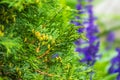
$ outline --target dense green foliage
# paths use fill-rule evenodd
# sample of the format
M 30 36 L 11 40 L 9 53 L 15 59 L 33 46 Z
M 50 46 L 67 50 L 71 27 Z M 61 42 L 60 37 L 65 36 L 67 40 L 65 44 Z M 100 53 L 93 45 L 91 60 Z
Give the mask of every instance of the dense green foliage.
M 65 4 L 67 3 L 63 0 L 18 0 L 20 1 L 14 0 L 0 0 L 0 53 L 0 74 L 1 78 L 0 80 L 86 80 L 90 79 L 88 73 L 92 70 L 87 68 L 77 60 L 81 59 L 80 58 L 77 53 L 74 52 L 74 46 L 73 41 L 77 40 L 76 39 L 84 37 L 83 34 L 78 34 L 75 30 L 79 27 L 75 27 L 69 23 L 72 17 L 72 11 L 70 7 Z M 52 56 L 56 55 L 57 53 L 58 55 L 59 56 L 53 58 Z

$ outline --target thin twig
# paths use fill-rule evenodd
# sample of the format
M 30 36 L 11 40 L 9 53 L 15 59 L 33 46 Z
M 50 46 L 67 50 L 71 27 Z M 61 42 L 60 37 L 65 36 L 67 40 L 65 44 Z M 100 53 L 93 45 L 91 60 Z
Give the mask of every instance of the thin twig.
M 55 76 L 52 74 L 48 74 L 50 73 L 39 71 L 41 70 L 36 70 L 37 72 L 43 75 L 46 75 L 50 77 Z
M 50 50 L 48 50 L 40 56 L 36 57 L 40 59 L 41 58 L 49 54 Z

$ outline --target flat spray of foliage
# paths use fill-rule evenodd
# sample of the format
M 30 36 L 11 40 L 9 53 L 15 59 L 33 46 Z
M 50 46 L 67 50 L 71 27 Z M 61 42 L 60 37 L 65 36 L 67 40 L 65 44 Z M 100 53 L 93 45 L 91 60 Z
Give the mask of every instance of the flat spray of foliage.
M 65 0 L 0 0 L 0 80 L 84 80 L 90 77 L 86 75 L 90 72 L 90 69 L 86 69 L 78 60 L 81 58 L 74 52 L 74 46 L 73 42 L 79 38 L 83 37 L 75 31 L 79 27 L 75 27 L 69 23 L 71 18 L 72 13 L 70 7 L 66 6 Z

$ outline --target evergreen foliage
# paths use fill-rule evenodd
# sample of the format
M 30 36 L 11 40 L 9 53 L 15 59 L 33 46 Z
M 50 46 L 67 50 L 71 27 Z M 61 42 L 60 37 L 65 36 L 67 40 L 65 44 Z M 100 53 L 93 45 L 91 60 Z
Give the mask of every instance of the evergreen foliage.
M 91 72 L 91 69 L 87 69 L 85 66 L 78 61 L 81 58 L 74 51 L 74 46 L 73 42 L 79 38 L 85 37 L 83 35 L 76 32 L 76 30 L 80 27 L 75 27 L 69 23 L 72 17 L 72 11 L 70 7 L 65 4 L 67 3 L 63 0 L 0 0 L 0 76 L 1 76 L 0 80 L 85 80 L 89 79 L 89 77 L 88 73 Z

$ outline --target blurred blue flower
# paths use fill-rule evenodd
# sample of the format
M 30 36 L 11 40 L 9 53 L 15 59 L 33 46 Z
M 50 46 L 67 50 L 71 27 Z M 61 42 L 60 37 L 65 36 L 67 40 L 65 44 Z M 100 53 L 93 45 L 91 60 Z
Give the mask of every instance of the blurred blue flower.
M 70 22 L 76 26 L 81 26 L 83 25 L 79 22 L 71 20 L 73 21 Z
M 116 79 L 116 80 L 120 80 L 120 48 L 116 48 L 116 50 L 118 53 L 118 55 L 111 60 L 111 66 L 108 71 L 110 74 L 114 73 L 118 73 L 118 75 Z
M 93 17 L 93 6 L 92 5 L 88 5 L 87 4 L 86 9 L 89 14 L 88 14 L 92 19 Z
M 84 32 L 84 28 L 80 28 L 76 31 L 78 31 L 78 33 L 83 33 Z
M 99 31 L 97 27 L 97 25 L 96 27 L 94 20 L 95 22 L 95 18 L 93 12 L 93 6 L 90 4 L 88 4 L 85 8 L 88 15 L 87 23 L 86 21 L 85 24 L 87 24 L 86 28 L 82 28 L 78 29 L 78 33 L 81 33 L 86 30 L 86 36 L 88 39 L 88 41 L 86 41 L 86 45 L 87 44 L 89 45 L 82 48 L 80 46 L 84 45 L 85 44 L 81 43 L 81 40 L 75 41 L 76 47 L 77 45 L 76 52 L 79 52 L 81 55 L 81 52 L 84 56 L 84 58 L 80 60 L 80 62 L 84 62 L 91 66 L 94 64 L 98 57 L 100 58 L 101 56 L 97 54 L 99 50 L 99 43 L 100 45 L 99 39 L 96 35 Z M 83 8 L 82 7 L 80 8 L 79 6 L 79 10 Z M 91 0 L 87 1 L 89 2 L 93 1 Z
M 78 33 L 83 33 L 84 31 L 86 32 L 86 36 L 88 40 L 84 41 L 86 40 L 79 39 L 73 43 L 77 46 L 76 47 L 75 51 L 79 53 L 79 54 L 83 54 L 83 58 L 78 61 L 85 63 L 89 66 L 93 66 L 97 59 L 102 57 L 100 56 L 102 55 L 99 55 L 97 54 L 99 50 L 99 47 L 100 43 L 99 39 L 96 35 L 99 31 L 97 25 L 96 27 L 94 20 L 95 22 L 96 18 L 93 13 L 93 6 L 91 4 L 92 0 L 78 0 L 78 3 L 81 3 L 81 1 L 85 1 L 84 2 L 88 1 L 88 5 L 86 7 L 84 4 L 84 6 L 80 4 L 77 4 L 76 7 L 78 11 L 77 15 L 80 15 L 80 19 L 79 17 L 76 17 L 77 21 L 79 18 L 82 22 L 81 23 L 82 25 L 80 26 L 84 26 L 84 28 L 80 28 L 76 31 L 78 31 Z M 82 14 L 85 14 L 86 15 L 87 13 L 88 17 L 86 18 L 84 17 L 83 19 Z M 92 76 L 93 72 L 90 72 L 90 80 L 92 80 Z M 76 25 L 76 23 L 74 22 L 72 23 Z M 78 23 L 77 24 L 79 27 Z
M 106 41 L 107 39 L 107 42 L 113 43 L 115 39 L 115 35 L 114 32 L 110 31 L 107 36 Z
M 77 10 L 82 10 L 82 5 L 81 4 L 77 4 L 76 7 Z
M 110 50 L 112 48 L 111 44 L 112 46 L 115 40 L 115 36 L 114 32 L 110 31 L 107 36 L 106 39 L 107 43 L 108 43 L 106 47 L 106 50 Z
M 94 41 L 98 40 L 98 36 L 97 38 L 96 33 L 98 33 L 99 32 L 97 27 L 94 22 L 95 20 L 95 18 L 93 12 L 93 7 L 90 3 L 89 5 L 87 5 L 86 9 L 88 13 L 88 17 L 89 15 L 88 20 L 88 25 L 86 29 L 87 33 L 86 35 L 89 40 L 89 42 L 90 44 L 96 42 Z
M 97 55 L 97 53 L 99 50 L 99 41 L 98 43 L 94 45 L 95 44 L 90 44 L 89 46 L 82 48 L 78 47 L 76 48 L 76 52 L 82 53 L 84 56 L 84 58 L 80 60 L 80 62 L 84 62 L 88 64 L 89 65 L 93 65 L 98 57 L 99 59 L 100 57 L 100 55 Z
M 77 40 L 73 43 L 77 46 L 81 46 L 80 45 L 88 43 L 84 40 L 80 39 Z
M 79 21 L 80 17 L 81 16 L 76 16 L 76 20 L 77 18 Z
M 79 13 L 77 14 L 84 14 L 86 12 L 82 10 L 77 12 Z
M 120 80 L 120 73 L 119 73 L 116 79 L 116 80 Z
M 88 26 L 87 29 L 86 37 L 88 38 L 90 44 L 92 44 L 97 41 L 98 41 L 99 38 L 95 35 L 99 32 L 96 26 L 90 25 L 92 26 Z

